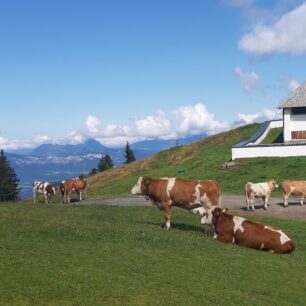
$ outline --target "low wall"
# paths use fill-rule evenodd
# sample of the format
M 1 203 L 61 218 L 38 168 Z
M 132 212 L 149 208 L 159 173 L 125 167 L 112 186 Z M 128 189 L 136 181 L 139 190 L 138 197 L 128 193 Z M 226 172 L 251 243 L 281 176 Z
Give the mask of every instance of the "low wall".
M 243 158 L 266 157 L 279 157 L 302 156 L 306 156 L 306 144 L 284 145 L 280 144 L 278 145 L 262 145 L 246 146 L 238 148 L 232 148 L 232 160 Z

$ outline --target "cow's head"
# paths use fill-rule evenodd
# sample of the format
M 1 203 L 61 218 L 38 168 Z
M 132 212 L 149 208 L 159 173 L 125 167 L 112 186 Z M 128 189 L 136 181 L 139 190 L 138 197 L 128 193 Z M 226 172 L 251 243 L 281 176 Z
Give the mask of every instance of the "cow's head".
M 56 193 L 56 191 L 54 187 L 53 188 L 50 184 L 46 186 L 46 192 L 48 196 L 54 196 Z
M 274 179 L 273 179 L 269 181 L 272 188 L 272 190 L 276 188 L 278 188 L 278 186 Z
M 133 195 L 146 195 L 148 192 L 148 188 L 150 183 L 150 179 L 146 177 L 139 177 L 139 178 L 135 186 L 132 188 L 131 193 Z
M 223 208 L 223 209 L 219 207 L 214 207 L 210 209 L 209 209 L 204 213 L 202 218 L 201 220 L 201 224 L 212 224 L 214 218 L 218 218 L 222 213 L 226 213 L 228 210 L 228 208 Z

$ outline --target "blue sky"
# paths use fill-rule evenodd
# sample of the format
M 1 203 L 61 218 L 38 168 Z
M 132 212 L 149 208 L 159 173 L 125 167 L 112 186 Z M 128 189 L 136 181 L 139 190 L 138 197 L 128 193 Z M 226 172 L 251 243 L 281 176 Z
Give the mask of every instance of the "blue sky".
M 171 138 L 206 132 L 212 134 L 236 125 L 278 117 L 276 106 L 306 79 L 306 2 L 295 0 L 264 1 L 254 0 L 169 0 L 55 1 L 29 1 L 2 1 L 0 5 L 0 147 L 6 150 L 36 146 L 44 142 L 63 143 L 78 143 L 91 136 L 107 145 L 116 146 L 126 142 L 158 137 Z

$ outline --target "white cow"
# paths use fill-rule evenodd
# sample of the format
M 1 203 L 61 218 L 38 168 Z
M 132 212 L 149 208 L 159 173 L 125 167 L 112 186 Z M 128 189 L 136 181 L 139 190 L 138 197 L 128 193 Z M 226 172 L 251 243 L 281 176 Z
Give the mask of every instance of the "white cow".
M 252 210 L 255 211 L 254 206 L 254 198 L 262 198 L 262 199 L 264 203 L 264 208 L 267 209 L 268 201 L 274 188 L 278 188 L 278 186 L 274 180 L 271 180 L 267 182 L 255 183 L 248 182 L 245 186 L 245 192 L 246 200 L 247 210 L 249 210 L 249 206 L 251 203 Z
M 51 196 L 54 196 L 56 193 L 55 188 L 48 182 L 35 181 L 33 184 L 33 195 L 34 203 L 35 205 L 37 201 L 37 197 L 40 195 L 44 195 L 46 204 L 51 203 Z

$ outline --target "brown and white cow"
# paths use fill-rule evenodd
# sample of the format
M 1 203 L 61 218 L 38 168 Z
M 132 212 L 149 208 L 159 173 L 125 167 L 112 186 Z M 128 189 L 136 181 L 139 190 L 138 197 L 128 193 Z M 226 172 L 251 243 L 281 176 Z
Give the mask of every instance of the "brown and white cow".
M 54 196 L 56 193 L 55 188 L 48 182 L 35 181 L 32 186 L 33 186 L 33 196 L 34 204 L 38 203 L 37 202 L 37 199 L 39 195 L 44 195 L 46 204 L 51 203 L 51 196 Z
M 264 251 L 268 251 L 281 254 L 290 253 L 295 249 L 295 244 L 281 229 L 264 224 L 244 219 L 240 217 L 227 214 L 227 208 L 223 209 L 218 207 L 214 207 L 208 210 L 201 219 L 201 224 L 212 224 L 215 232 L 214 238 L 225 243 L 236 243 L 236 244 Z
M 170 227 L 171 207 L 174 206 L 180 207 L 196 213 L 202 214 L 206 211 L 204 210 L 216 205 L 220 205 L 220 188 L 218 182 L 213 180 L 191 180 L 175 178 L 168 178 L 154 179 L 146 177 L 140 177 L 135 186 L 131 189 L 131 194 L 136 195 L 143 195 L 150 199 L 152 204 L 165 211 L 166 227 L 169 231 Z
M 246 202 L 247 210 L 249 210 L 249 206 L 251 203 L 252 210 L 255 211 L 254 204 L 254 198 L 262 198 L 262 199 L 264 203 L 264 208 L 267 209 L 268 201 L 274 188 L 278 188 L 278 186 L 274 180 L 270 180 L 267 182 L 257 183 L 247 182 L 245 186 L 245 190 Z
M 282 183 L 283 193 L 283 197 L 284 207 L 287 207 L 288 205 L 288 200 L 290 196 L 290 195 L 297 196 L 301 196 L 301 200 L 300 204 L 301 206 L 303 205 L 304 197 L 306 193 L 306 181 L 300 180 L 286 180 Z
M 80 201 L 82 201 L 82 193 L 83 189 L 85 192 L 89 185 L 87 181 L 88 180 L 82 179 L 77 178 L 75 179 L 71 179 L 62 181 L 60 185 L 60 189 L 62 196 L 62 202 L 65 203 L 70 203 L 70 201 L 71 193 L 74 192 L 77 194 L 79 202 Z

